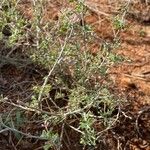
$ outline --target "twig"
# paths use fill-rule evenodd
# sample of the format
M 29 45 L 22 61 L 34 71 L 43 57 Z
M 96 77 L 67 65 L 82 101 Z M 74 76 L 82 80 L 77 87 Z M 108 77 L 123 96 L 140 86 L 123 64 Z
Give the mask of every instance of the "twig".
M 1 129 L 0 134 L 4 132 L 10 130 L 6 128 L 2 130 Z
M 48 140 L 48 139 L 43 137 L 37 136 L 32 135 L 27 133 L 22 132 L 14 128 L 12 128 L 4 124 L 1 117 L 0 118 L 0 125 L 5 128 L 7 129 L 5 130 L 9 130 L 13 132 L 16 132 L 27 137 L 28 138 L 33 138 L 43 140 Z
M 98 15 L 103 15 L 107 17 L 110 17 L 110 14 L 103 12 L 99 10 L 94 6 L 93 7 L 91 3 L 84 2 L 83 5 L 89 9 L 89 10 Z
M 72 34 L 73 28 L 72 28 L 70 32 L 69 36 L 66 37 L 64 43 L 64 45 L 62 47 L 58 57 L 55 62 L 52 68 L 49 72 L 46 78 L 45 79 L 39 94 L 38 99 L 39 103 L 41 101 L 43 92 L 44 91 L 44 87 L 45 87 L 47 83 L 49 78 L 54 70 L 57 64 L 61 61 L 61 57 L 65 48 L 69 38 L 70 38 Z
M 139 120 L 141 116 L 144 112 L 150 111 L 150 107 L 148 107 L 138 112 L 138 117 L 137 115 L 135 126 L 136 124 L 136 129 L 140 137 L 142 137 L 142 135 L 139 128 Z
M 65 122 L 64 121 L 61 128 L 60 141 L 58 150 L 61 150 L 62 146 L 62 143 L 64 131 Z
M 52 116 L 57 116 L 56 112 L 54 115 L 54 113 L 46 112 L 48 111 L 39 110 L 39 109 L 27 106 L 23 105 L 25 106 L 18 104 L 16 104 L 12 102 L 9 102 L 7 98 L 5 98 L 1 101 L 0 102 L 4 102 L 13 106 L 20 108 L 24 110 L 38 113 L 45 114 Z
M 77 132 L 83 135 L 85 135 L 83 134 L 85 133 L 80 130 L 68 124 L 70 128 L 71 128 Z
M 117 121 L 119 117 L 121 112 L 120 107 L 119 107 L 117 115 L 115 119 L 114 120 L 111 125 L 110 125 L 105 129 L 97 133 L 97 139 L 99 139 L 102 133 L 106 132 L 107 131 L 112 128 L 112 127 Z
M 138 80 L 149 81 L 149 79 L 144 78 L 147 76 L 143 75 L 133 74 L 135 75 L 123 74 L 127 77 L 133 78 Z

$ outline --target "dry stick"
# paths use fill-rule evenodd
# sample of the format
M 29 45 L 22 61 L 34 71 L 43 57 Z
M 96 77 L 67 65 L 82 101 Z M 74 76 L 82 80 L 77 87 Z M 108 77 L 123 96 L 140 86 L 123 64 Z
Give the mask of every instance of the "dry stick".
M 148 77 L 147 79 L 145 75 L 140 75 L 136 74 L 134 75 L 126 74 L 122 74 L 125 75 L 127 77 L 139 80 L 148 81 L 146 82 L 150 81 L 150 79 Z
M 40 110 L 36 108 L 30 107 L 25 105 L 23 106 L 24 105 L 16 104 L 12 102 L 9 102 L 7 101 L 7 98 L 4 98 L 4 101 L 2 101 L 2 102 L 4 102 L 13 106 L 20 108 L 27 111 L 35 112 L 36 113 L 46 114 L 50 116 L 57 116 L 58 115 L 58 116 L 62 114 L 57 114 L 57 113 L 50 113 L 51 112 L 43 111 L 43 110 Z M 1 101 L 0 102 L 1 102 Z
M 70 139 L 65 129 L 64 131 L 64 135 L 65 133 L 66 139 L 65 138 L 64 143 L 68 149 L 69 150 L 70 150 L 72 149 L 68 146 L 71 145 Z M 67 142 L 68 142 L 68 143 L 67 144 Z
M 9 142 L 10 140 L 12 147 L 15 149 L 13 150 L 17 150 L 17 148 L 13 141 L 12 136 L 12 134 L 10 132 L 11 136 L 9 136 Z
M 79 129 L 72 126 L 68 124 L 70 128 L 71 128 L 77 132 L 83 135 L 86 134 L 80 130 Z
M 62 146 L 62 144 L 61 144 L 63 139 L 64 131 L 65 121 L 62 125 L 60 137 L 60 141 L 58 150 L 61 150 Z
M 107 17 L 110 17 L 110 14 L 100 11 L 96 8 L 95 9 L 93 5 L 92 7 L 92 3 L 90 3 L 84 2 L 83 5 L 89 9 L 89 10 L 98 15 L 103 15 Z
M 39 103 L 41 101 L 43 92 L 44 91 L 44 87 L 45 87 L 47 83 L 49 78 L 54 70 L 57 64 L 61 61 L 61 57 L 66 46 L 68 40 L 71 36 L 72 34 L 73 28 L 72 28 L 68 37 L 65 38 L 65 41 L 63 46 L 62 47 L 58 57 L 55 62 L 52 68 L 49 72 L 46 78 L 45 79 L 39 94 L 38 99 Z
M 40 38 L 40 25 L 42 21 L 42 17 L 41 14 L 42 10 L 41 6 L 39 11 L 38 8 L 38 4 L 41 4 L 42 7 L 42 1 L 40 0 L 33 0 L 33 6 L 35 7 L 34 12 L 34 16 L 36 13 L 36 40 L 37 38 L 36 43 L 37 50 L 39 50 L 40 46 L 39 40 Z M 38 19 L 39 16 L 40 19 Z
M 0 134 L 4 132 L 10 130 L 6 128 L 2 130 L 1 129 Z
M 8 98 L 4 98 L 1 102 L 1 99 L 0 102 L 6 103 L 16 107 L 20 108 L 24 110 L 33 112 L 37 113 L 46 114 L 52 117 L 49 118 L 53 119 L 51 118 L 58 116 L 62 116 L 63 114 L 64 118 L 65 118 L 70 115 L 76 114 L 81 112 L 85 109 L 86 109 L 91 106 L 93 102 L 92 102 L 88 105 L 81 109 L 78 109 L 74 111 L 63 113 L 65 114 L 57 113 L 51 113 L 46 111 L 31 107 L 24 105 L 24 106 L 20 104 L 16 104 L 12 102 L 10 102 L 9 103 Z
M 139 124 L 139 120 L 143 113 L 145 112 L 149 112 L 150 111 L 150 107 L 146 107 L 146 108 L 138 112 L 138 117 L 137 115 L 135 126 L 136 124 L 136 129 L 140 137 L 142 137 L 142 133 L 140 131 Z
M 33 138 L 43 140 L 48 140 L 48 139 L 43 137 L 31 135 L 31 134 L 26 133 L 16 130 L 18 129 L 12 128 L 4 124 L 1 117 L 0 118 L 0 125 L 6 129 L 12 131 L 12 132 L 16 132 L 29 138 Z
M 111 129 L 114 124 L 116 123 L 119 118 L 121 111 L 119 106 L 119 109 L 117 115 L 115 119 L 112 123 L 111 125 L 110 125 L 105 129 L 97 133 L 97 139 L 99 139 L 102 133 L 103 133 Z

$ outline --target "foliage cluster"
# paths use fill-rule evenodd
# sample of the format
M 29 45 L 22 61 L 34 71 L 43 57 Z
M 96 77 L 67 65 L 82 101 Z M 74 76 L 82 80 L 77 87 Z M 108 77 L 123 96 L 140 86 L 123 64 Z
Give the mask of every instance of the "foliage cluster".
M 98 51 L 96 55 L 93 54 L 90 44 L 96 42 L 96 35 L 93 31 L 92 27 L 84 22 L 84 17 L 88 14 L 88 10 L 83 1 L 68 1 L 73 5 L 72 9 L 68 8 L 64 9 L 60 15 L 58 21 L 51 20 L 47 21 L 43 20 L 44 12 L 46 5 L 46 1 L 35 0 L 32 5 L 33 13 L 33 20 L 28 20 L 24 19 L 17 9 L 20 1 L 14 0 L 12 1 L 2 0 L 0 12 L 0 36 L 2 41 L 6 37 L 6 45 L 9 47 L 21 46 L 26 48 L 25 54 L 31 61 L 34 65 L 43 68 L 47 70 L 47 74 L 40 83 L 39 81 L 31 87 L 32 95 L 29 102 L 20 101 L 27 107 L 20 107 L 11 121 L 10 113 L 7 119 L 5 119 L 5 115 L 2 116 L 2 123 L 0 127 L 4 128 L 7 127 L 16 129 L 10 130 L 23 136 L 28 136 L 28 134 L 22 134 L 19 130 L 23 123 L 29 119 L 22 115 L 22 113 L 30 111 L 34 112 L 32 118 L 37 115 L 45 127 L 36 137 L 46 139 L 44 149 L 47 150 L 51 148 L 60 149 L 63 136 L 63 131 L 66 125 L 76 132 L 80 133 L 80 144 L 90 147 L 95 146 L 99 141 L 101 131 L 98 131 L 93 127 L 96 122 L 100 127 L 102 122 L 106 128 L 103 129 L 111 128 L 116 116 L 113 116 L 113 112 L 119 104 L 119 100 L 112 94 L 109 88 L 110 83 L 112 82 L 107 79 L 108 68 L 115 63 L 122 60 L 122 58 L 113 53 L 113 52 L 119 44 L 119 40 L 115 38 L 113 42 L 103 41 L 97 43 L 98 47 Z M 122 30 L 125 26 L 124 22 L 117 16 L 113 22 L 115 31 Z M 78 125 L 72 127 L 71 122 L 75 120 Z M 59 126 L 59 131 L 58 133 L 55 126 Z M 5 97 L 0 99 L 5 103 Z M 36 122 L 36 117 L 34 121 Z

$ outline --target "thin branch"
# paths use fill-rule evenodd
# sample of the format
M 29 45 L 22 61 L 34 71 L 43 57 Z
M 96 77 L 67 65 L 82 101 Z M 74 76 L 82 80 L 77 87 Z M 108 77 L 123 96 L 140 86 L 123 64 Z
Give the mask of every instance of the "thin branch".
M 45 79 L 39 94 L 38 99 L 39 103 L 41 101 L 43 92 L 44 91 L 44 87 L 45 87 L 48 81 L 48 79 L 49 79 L 57 64 L 61 61 L 61 57 L 65 48 L 69 38 L 70 38 L 72 34 L 73 28 L 72 28 L 70 32 L 69 37 L 68 35 L 65 39 L 64 45 L 62 47 L 58 57 L 55 62 L 52 68 L 49 72 L 46 78 Z
M 14 128 L 12 128 L 4 124 L 1 117 L 0 118 L 0 125 L 5 128 L 3 131 L 6 130 L 4 131 L 8 130 L 14 132 L 16 132 L 27 137 L 28 138 L 33 138 L 43 140 L 49 140 L 47 138 L 39 137 L 41 136 L 36 136 L 26 133 L 25 133 Z M 0 132 L 1 134 L 1 130 Z
M 149 112 L 150 111 L 150 107 L 146 107 L 146 108 L 138 112 L 138 117 L 137 115 L 135 126 L 136 124 L 136 129 L 140 137 L 142 137 L 142 133 L 140 132 L 139 123 L 140 118 L 144 112 Z
M 86 7 L 92 12 L 98 15 L 104 15 L 106 17 L 110 17 L 111 15 L 102 11 L 99 10 L 94 6 L 93 5 L 91 2 L 85 2 L 82 4 Z

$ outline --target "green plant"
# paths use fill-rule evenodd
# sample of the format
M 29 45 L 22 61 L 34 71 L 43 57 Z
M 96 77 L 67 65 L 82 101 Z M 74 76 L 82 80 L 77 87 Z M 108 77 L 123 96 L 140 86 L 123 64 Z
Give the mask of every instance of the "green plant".
M 50 131 L 43 130 L 41 136 L 43 138 L 45 138 L 49 140 L 50 141 L 46 142 L 44 146 L 43 145 L 44 150 L 49 150 L 50 148 L 57 147 L 58 144 L 59 146 L 59 137 L 57 133 L 53 133 L 53 131 L 49 130 Z
M 82 116 L 80 123 L 80 126 L 79 127 L 83 133 L 81 136 L 81 138 L 80 143 L 84 145 L 93 146 L 97 145 L 96 144 L 96 134 L 93 127 L 92 127 L 94 123 L 94 119 L 90 117 L 90 113 L 83 113 Z
M 73 9 L 67 8 L 62 11 L 57 22 L 53 20 L 43 21 L 44 10 L 46 6 L 46 2 L 41 0 L 35 0 L 32 5 L 33 13 L 33 19 L 29 21 L 31 25 L 30 29 L 31 33 L 26 33 L 25 28 L 29 22 L 22 17 L 16 10 L 16 3 L 15 7 L 8 7 L 2 11 L 2 15 L 0 17 L 0 36 L 3 37 L 3 29 L 12 31 L 8 39 L 8 43 L 12 46 L 22 43 L 24 47 L 24 42 L 32 35 L 32 42 L 26 46 L 26 56 L 32 60 L 32 66 L 45 70 L 44 79 L 40 73 L 39 78 L 34 80 L 34 81 L 30 87 L 31 97 L 21 103 L 17 104 L 13 102 L 9 102 L 12 106 L 18 107 L 24 110 L 30 117 L 27 118 L 29 123 L 37 124 L 39 123 L 42 127 L 42 132 L 38 131 L 36 137 L 22 132 L 17 131 L 17 133 L 34 138 L 46 140 L 44 147 L 45 150 L 52 149 L 60 149 L 62 142 L 63 135 L 65 130 L 65 124 L 81 134 L 80 143 L 85 147 L 96 146 L 99 136 L 94 125 L 96 121 L 99 123 L 103 123 L 106 129 L 111 127 L 112 120 L 114 120 L 112 113 L 117 105 L 117 101 L 109 90 L 107 78 L 108 70 L 110 66 L 117 62 L 122 61 L 122 58 L 114 53 L 115 49 L 120 46 L 120 41 L 117 36 L 112 42 L 101 41 L 96 43 L 98 46 L 98 52 L 94 56 L 91 52 L 92 50 L 89 45 L 95 42 L 96 40 L 92 26 L 88 25 L 84 22 L 84 18 L 87 13 L 89 13 L 87 8 L 84 4 L 84 1 L 70 1 L 72 8 Z M 125 21 L 117 16 L 114 20 L 113 23 L 115 30 L 121 30 L 125 28 Z M 19 126 L 23 124 L 21 112 L 16 111 L 16 126 Z M 9 6 L 11 2 L 3 1 L 3 5 Z M 77 122 L 76 127 L 72 126 L 71 122 Z M 34 71 L 38 72 L 34 67 Z M 12 131 L 16 131 L 13 128 Z
M 117 30 L 120 30 L 125 28 L 125 19 L 124 21 L 121 17 L 120 19 L 119 16 L 116 16 L 113 21 L 114 28 Z
M 146 32 L 142 29 L 139 31 L 139 35 L 142 37 L 145 37 L 146 36 Z
M 27 21 L 20 15 L 18 11 L 16 11 L 17 3 L 15 3 L 3 0 L 1 4 L 1 8 L 2 8 L 0 11 L 1 12 L 0 23 L 0 32 L 4 34 L 3 35 L 9 36 L 8 40 L 7 42 L 8 46 L 20 45 L 22 41 L 23 42 L 25 38 L 25 31 L 24 33 L 27 23 Z

